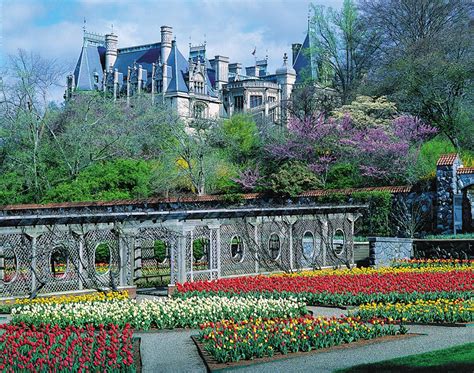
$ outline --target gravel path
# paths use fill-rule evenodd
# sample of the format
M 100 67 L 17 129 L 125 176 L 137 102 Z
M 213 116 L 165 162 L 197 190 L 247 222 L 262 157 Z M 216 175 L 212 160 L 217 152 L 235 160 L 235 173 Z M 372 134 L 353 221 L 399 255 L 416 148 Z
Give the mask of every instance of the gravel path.
M 162 372 L 170 373 L 179 372 L 190 372 L 194 373 L 202 372 L 206 372 L 206 368 L 199 355 L 195 345 L 189 336 L 198 334 L 198 330 L 172 331 L 162 331 L 154 333 L 134 333 L 134 336 L 139 336 L 142 338 L 141 343 L 141 349 L 143 373 Z
M 309 372 L 320 372 L 325 373 L 359 364 L 374 362 L 441 349 L 474 341 L 474 328 L 470 327 L 461 328 L 429 326 L 410 326 L 410 332 L 425 334 L 407 339 L 383 342 L 375 344 L 330 352 L 313 354 L 302 357 L 290 358 L 269 363 L 243 367 L 233 370 L 226 368 L 226 372 Z M 190 336 L 197 334 L 197 330 L 188 330 L 184 331 L 163 331 L 156 333 L 134 333 L 142 338 L 142 345 L 141 349 L 144 373 L 159 372 L 206 372 L 205 367 Z M 340 316 L 347 313 L 347 311 L 335 308 L 310 307 L 314 315 L 331 316 Z

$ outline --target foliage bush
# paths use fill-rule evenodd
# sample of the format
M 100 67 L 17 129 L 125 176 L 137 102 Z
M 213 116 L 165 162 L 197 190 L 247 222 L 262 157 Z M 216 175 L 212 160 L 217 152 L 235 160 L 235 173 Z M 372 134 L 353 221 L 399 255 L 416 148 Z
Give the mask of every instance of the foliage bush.
M 336 189 L 351 188 L 358 187 L 361 182 L 361 177 L 360 172 L 354 164 L 343 162 L 336 164 L 330 168 L 328 173 L 326 185 L 326 189 Z
M 204 251 L 209 249 L 209 244 L 210 246 L 209 240 L 205 238 L 199 238 L 193 241 L 193 256 L 196 261 L 197 261 L 203 258 L 203 256 L 208 254 Z
M 390 192 L 384 191 L 364 191 L 360 192 L 354 192 L 348 195 L 341 193 L 333 193 L 316 198 L 317 202 L 329 204 L 353 203 L 358 204 L 368 204 L 368 209 L 364 210 L 361 210 L 362 216 L 356 223 L 358 235 L 369 236 L 389 236 L 391 232 L 390 225 L 390 216 L 392 205 L 393 196 Z
M 95 253 L 95 262 L 98 263 L 110 263 L 111 258 L 110 245 L 104 242 L 97 245 Z
M 318 180 L 314 173 L 310 171 L 308 167 L 301 162 L 292 161 L 286 163 L 274 174 L 270 176 L 270 189 L 274 192 L 279 194 L 288 195 L 292 197 L 295 197 L 304 191 L 316 188 L 319 186 Z
M 393 196 L 390 192 L 382 191 L 372 191 L 368 192 L 355 192 L 350 195 L 354 203 L 368 203 L 368 210 L 362 212 L 363 216 L 358 220 L 361 224 L 358 233 L 360 235 L 385 236 L 389 236 L 391 232 L 390 225 L 390 215 L 392 207 Z
M 114 160 L 92 165 L 81 172 L 75 180 L 62 183 L 48 191 L 42 202 L 92 201 L 99 200 L 109 201 L 111 200 L 145 198 L 151 194 L 150 180 L 152 173 L 152 164 L 143 160 L 123 159 L 118 159 Z
M 154 255 L 158 262 L 163 262 L 167 257 L 166 248 L 166 244 L 164 241 L 160 240 L 156 240 L 154 243 Z

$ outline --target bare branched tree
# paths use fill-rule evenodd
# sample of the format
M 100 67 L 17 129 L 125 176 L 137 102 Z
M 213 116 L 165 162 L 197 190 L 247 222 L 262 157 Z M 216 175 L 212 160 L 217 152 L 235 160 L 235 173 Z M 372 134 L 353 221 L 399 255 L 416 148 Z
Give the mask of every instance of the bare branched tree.
M 402 196 L 395 198 L 391 214 L 391 220 L 395 223 L 398 235 L 406 236 L 413 239 L 415 236 L 425 225 L 430 213 L 430 209 L 426 205 L 425 201 L 419 198 L 415 198 L 410 201 Z
M 4 145 L 7 150 L 5 161 L 14 167 L 16 171 L 26 176 L 35 195 L 41 195 L 45 179 L 42 158 L 45 157 L 44 148 L 45 136 L 48 124 L 56 113 L 56 107 L 51 103 L 53 91 L 58 88 L 65 72 L 64 67 L 55 60 L 44 59 L 37 54 L 29 53 L 20 49 L 16 55 L 10 56 L 8 64 L 0 86 L 0 106 L 2 113 L 2 122 L 0 126 L 0 133 L 2 133 Z M 14 146 L 17 151 L 7 151 Z

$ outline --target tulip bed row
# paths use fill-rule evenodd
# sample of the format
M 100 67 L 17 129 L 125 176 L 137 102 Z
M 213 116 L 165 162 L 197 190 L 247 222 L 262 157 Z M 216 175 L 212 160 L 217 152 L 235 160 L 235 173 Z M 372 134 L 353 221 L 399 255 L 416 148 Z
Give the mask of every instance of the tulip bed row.
M 0 304 L 0 313 L 11 313 L 12 309 L 16 307 L 20 307 L 25 305 L 40 304 L 55 304 L 72 303 L 95 302 L 105 302 L 119 300 L 125 300 L 129 298 L 128 291 L 112 291 L 110 292 L 96 292 L 88 294 L 76 295 L 67 295 L 32 298 L 34 299 L 26 298 L 17 299 L 12 301 L 8 300 Z
M 390 267 L 374 268 L 369 267 L 355 268 L 347 269 L 349 268 L 313 270 L 307 270 L 289 273 L 277 273 L 269 275 L 271 277 L 306 277 L 344 275 L 352 275 L 352 276 L 373 274 L 378 275 L 410 273 L 419 273 L 428 272 L 432 273 L 439 272 L 446 272 L 455 270 L 460 271 L 474 271 L 474 260 L 465 260 L 461 261 L 457 260 L 412 260 L 410 261 L 394 261 Z
M 349 317 L 345 318 L 325 318 L 308 316 L 298 318 L 280 319 L 251 319 L 238 322 L 231 320 L 226 320 L 216 323 L 206 323 L 202 325 L 199 337 L 205 348 L 218 362 L 222 363 L 271 356 L 278 352 L 283 354 L 329 347 L 364 339 L 371 339 L 388 335 L 405 334 L 408 330 L 403 326 L 396 326 L 381 319 L 370 319 L 367 325 L 358 318 Z
M 359 317 L 365 320 L 377 317 L 385 318 L 399 322 L 436 323 L 458 323 L 474 321 L 474 301 L 457 299 L 456 300 L 442 299 L 431 301 L 418 300 L 412 303 L 380 303 L 376 303 L 361 305 L 356 311 L 352 312 L 353 316 Z
M 40 328 L 23 324 L 17 325 L 1 324 L 0 331 L 0 372 L 104 372 L 135 372 L 133 355 L 132 336 L 132 330 L 126 325 L 122 330 L 111 324 L 106 328 L 102 327 L 97 330 L 91 325 L 84 328 L 78 328 L 71 326 L 64 328 L 57 326 L 44 325 Z
M 297 298 L 311 305 L 325 304 L 332 305 L 357 305 L 375 302 L 412 302 L 418 299 L 433 300 L 441 298 L 452 299 L 467 299 L 471 297 L 474 289 L 474 271 L 468 270 L 453 270 L 445 272 L 426 272 L 374 273 L 355 275 L 328 275 L 291 277 L 287 276 L 262 276 L 234 278 L 178 284 L 175 297 L 181 298 L 217 295 L 222 296 L 249 295 L 253 296 L 258 295 L 270 298 Z
M 413 269 L 422 268 L 453 268 L 453 267 L 462 269 L 463 268 L 467 268 L 474 269 L 474 260 L 470 259 L 407 259 L 405 260 L 401 260 L 395 261 L 392 265 L 392 267 L 397 268 L 409 268 Z
M 104 302 L 92 302 L 47 304 L 47 303 L 25 305 L 12 309 L 12 323 L 17 324 L 22 323 L 39 326 L 44 323 L 56 324 L 62 327 L 92 325 L 99 328 L 104 324 L 112 324 L 122 327 L 129 324 L 132 328 L 146 330 L 153 328 L 161 329 L 172 328 L 197 327 L 201 324 L 208 321 L 217 321 L 233 318 L 239 320 L 261 317 L 293 317 L 308 314 L 305 304 L 294 299 L 272 299 L 247 297 L 233 299 L 231 303 L 227 297 L 212 297 L 193 297 L 185 299 L 171 299 L 166 301 L 154 300 L 145 300 L 139 303 L 134 300 L 119 300 Z

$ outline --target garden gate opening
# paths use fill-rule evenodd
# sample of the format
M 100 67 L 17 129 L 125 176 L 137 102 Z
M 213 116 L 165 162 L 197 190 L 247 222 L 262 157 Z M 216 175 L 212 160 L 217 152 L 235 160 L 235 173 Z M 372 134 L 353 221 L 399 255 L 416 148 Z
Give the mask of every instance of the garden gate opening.
M 238 207 L 225 207 L 215 201 L 195 199 L 191 201 L 166 200 L 108 203 L 73 203 L 42 205 L 6 206 L 0 209 L 0 297 L 28 296 L 33 297 L 42 293 L 71 292 L 90 289 L 134 287 L 138 284 L 156 281 L 173 285 L 179 282 L 214 279 L 234 276 L 325 267 L 349 266 L 354 264 L 353 245 L 354 224 L 363 206 L 321 206 L 304 204 L 262 206 L 254 200 Z

